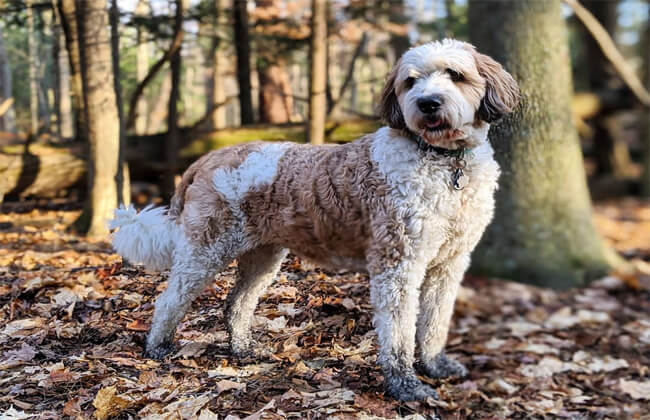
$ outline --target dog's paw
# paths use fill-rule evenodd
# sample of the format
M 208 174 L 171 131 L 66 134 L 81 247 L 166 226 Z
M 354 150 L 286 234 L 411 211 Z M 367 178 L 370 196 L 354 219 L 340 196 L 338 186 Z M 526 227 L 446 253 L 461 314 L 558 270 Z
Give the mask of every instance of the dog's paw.
M 254 345 L 251 340 L 239 340 L 231 342 L 230 347 L 231 353 L 234 358 L 240 360 L 248 360 L 253 359 L 257 360 L 269 358 L 272 352 L 272 349 L 259 345 Z
M 424 400 L 430 397 L 438 400 L 438 395 L 434 388 L 421 382 L 416 376 L 414 372 L 409 372 L 403 375 L 387 375 L 385 379 L 384 386 L 387 394 L 393 398 L 402 401 L 419 401 Z
M 171 353 L 175 352 L 176 348 L 175 344 L 172 342 L 167 343 L 155 346 L 147 346 L 144 352 L 144 356 L 153 359 L 160 360 L 164 358 Z
M 447 378 L 452 376 L 461 378 L 468 376 L 468 370 L 463 364 L 446 356 L 445 352 L 441 352 L 430 362 L 426 363 L 424 361 L 417 365 L 421 371 L 430 378 L 437 379 Z

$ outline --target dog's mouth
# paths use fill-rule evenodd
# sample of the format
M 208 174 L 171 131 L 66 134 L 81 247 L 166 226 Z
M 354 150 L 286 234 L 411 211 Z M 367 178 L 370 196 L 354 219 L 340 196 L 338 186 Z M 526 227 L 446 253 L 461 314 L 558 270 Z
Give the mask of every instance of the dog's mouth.
M 451 125 L 445 120 L 441 118 L 433 118 L 425 121 L 423 125 L 424 125 L 424 129 L 428 132 L 433 133 L 440 133 L 446 130 L 451 129 Z

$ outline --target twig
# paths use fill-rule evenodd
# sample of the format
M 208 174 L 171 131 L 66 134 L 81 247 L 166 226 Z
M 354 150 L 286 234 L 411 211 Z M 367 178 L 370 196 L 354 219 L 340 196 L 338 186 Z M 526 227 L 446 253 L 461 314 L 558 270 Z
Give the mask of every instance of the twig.
M 341 87 L 337 98 L 331 101 L 327 114 L 328 116 L 332 114 L 336 109 L 343 97 L 347 89 L 353 78 L 354 74 L 355 63 L 364 50 L 367 43 L 368 37 L 367 32 L 364 32 L 355 50 L 348 68 L 347 74 Z
M 14 101 L 13 97 L 9 98 L 8 98 L 1 103 L 0 104 L 0 117 L 2 117 L 11 107 Z
M 605 56 L 611 63 L 619 75 L 634 94 L 645 106 L 650 106 L 650 94 L 645 88 L 640 80 L 634 72 L 616 46 L 608 33 L 593 15 L 576 0 L 563 0 L 574 12 L 577 18 L 582 22 L 593 37 Z

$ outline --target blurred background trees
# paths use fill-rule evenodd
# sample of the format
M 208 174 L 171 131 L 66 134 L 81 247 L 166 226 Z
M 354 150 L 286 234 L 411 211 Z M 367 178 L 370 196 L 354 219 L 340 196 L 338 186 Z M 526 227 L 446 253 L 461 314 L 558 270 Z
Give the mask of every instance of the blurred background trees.
M 648 2 L 644 0 L 585 0 L 581 3 L 610 35 L 620 58 L 615 65 L 566 0 L 507 1 L 413 0 L 0 0 L 0 195 L 7 201 L 30 199 L 86 201 L 87 222 L 78 225 L 85 230 L 108 216 L 102 209 L 133 198 L 137 205 L 168 200 L 177 176 L 194 158 L 211 149 L 252 140 L 348 142 L 381 126 L 375 115 L 376 100 L 387 72 L 403 52 L 413 45 L 449 36 L 470 41 L 505 64 L 522 84 L 524 100 L 517 114 L 494 127 L 491 135 L 505 169 L 496 222 L 486 236 L 482 250 L 511 250 L 495 272 L 531 282 L 561 284 L 582 281 L 601 261 L 608 260 L 590 221 L 590 201 L 650 193 L 650 112 L 636 89 L 620 74 L 620 65 L 650 86 Z M 83 13 L 98 16 L 100 8 L 107 12 L 88 29 Z M 84 46 L 86 36 L 99 37 L 99 45 Z M 477 267 L 494 255 L 477 253 Z M 558 274 L 552 282 L 548 278 L 553 266 Z M 541 236 L 528 235 L 533 224 Z M 129 179 L 134 183 L 132 195 L 127 192 Z

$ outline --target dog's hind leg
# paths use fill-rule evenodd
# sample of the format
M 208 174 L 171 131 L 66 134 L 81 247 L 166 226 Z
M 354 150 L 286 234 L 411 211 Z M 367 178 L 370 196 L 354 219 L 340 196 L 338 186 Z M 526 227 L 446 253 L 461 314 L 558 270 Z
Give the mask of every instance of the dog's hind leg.
M 282 261 L 287 254 L 288 250 L 275 246 L 263 246 L 248 252 L 239 258 L 238 263 L 239 275 L 233 288 L 228 295 L 226 312 L 227 324 L 230 335 L 230 343 L 232 354 L 240 358 L 252 352 L 251 331 L 251 324 L 255 308 L 262 293 L 273 281 L 280 267 Z
M 397 399 L 405 401 L 422 400 L 428 397 L 437 397 L 436 391 L 428 385 L 422 383 L 416 376 L 414 368 L 415 333 L 418 307 L 418 291 L 425 274 L 426 263 L 417 261 L 401 261 L 396 266 L 381 268 L 381 261 L 375 269 L 371 268 L 370 291 L 370 299 L 375 311 L 373 322 L 377 332 L 379 348 L 378 361 L 384 373 L 385 380 L 384 385 L 388 394 Z
M 147 338 L 146 349 L 146 355 L 155 358 L 162 358 L 173 349 L 173 337 L 177 326 L 184 316 L 193 301 L 225 266 L 237 256 L 237 249 L 233 247 L 220 247 L 212 246 L 196 247 L 185 242 L 177 248 L 174 255 L 174 262 L 169 277 L 167 289 L 156 300 L 152 325 Z
M 421 288 L 420 301 L 420 311 L 418 317 L 417 338 L 420 356 L 420 366 L 426 375 L 433 378 L 442 378 L 452 376 L 463 376 L 467 375 L 467 369 L 459 362 L 448 358 L 443 351 L 447 338 L 448 331 L 458 290 L 464 274 L 469 264 L 469 255 L 465 254 L 456 257 L 449 261 L 430 267 Z

